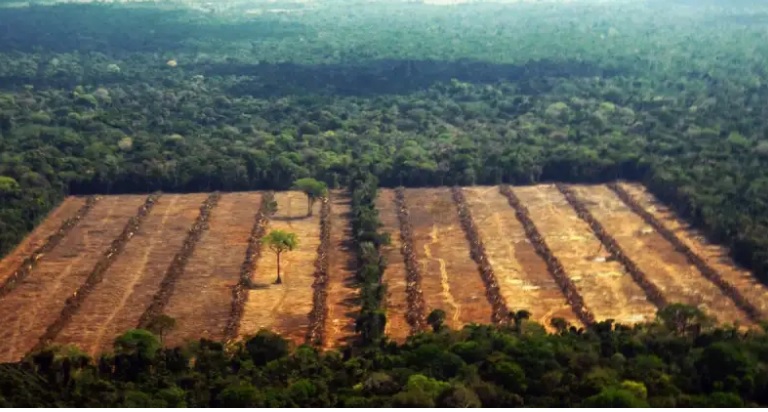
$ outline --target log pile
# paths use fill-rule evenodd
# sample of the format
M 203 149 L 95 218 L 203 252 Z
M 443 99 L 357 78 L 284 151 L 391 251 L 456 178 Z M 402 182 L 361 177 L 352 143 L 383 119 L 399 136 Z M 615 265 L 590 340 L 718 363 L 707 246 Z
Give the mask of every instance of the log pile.
M 145 328 L 153 322 L 155 318 L 162 314 L 173 292 L 177 280 L 183 274 L 185 267 L 193 253 L 196 246 L 205 230 L 208 230 L 208 223 L 212 210 L 217 204 L 221 196 L 217 191 L 207 197 L 200 208 L 200 212 L 197 218 L 193 224 L 188 230 L 188 234 L 180 250 L 175 256 L 165 273 L 162 281 L 157 293 L 153 297 L 152 302 L 142 315 L 137 326 L 139 328 Z
M 39 247 L 23 260 L 18 269 L 0 285 L 0 298 L 8 294 L 29 275 L 43 256 L 53 250 L 70 231 L 92 210 L 99 198 L 94 196 L 90 196 L 86 200 L 85 204 L 71 217 L 65 220 L 56 232 L 47 238 L 44 244 Z
M 666 306 L 667 302 L 659 288 L 649 280 L 646 274 L 630 259 L 617 242 L 605 229 L 602 225 L 591 213 L 585 205 L 571 189 L 565 185 L 561 184 L 556 184 L 557 188 L 564 196 L 567 201 L 576 212 L 578 216 L 588 224 L 593 232 L 610 254 L 613 260 L 619 261 L 637 284 L 641 287 L 650 302 L 660 309 Z
M 538 230 L 530 217 L 529 211 L 521 202 L 508 185 L 500 185 L 500 192 L 507 198 L 508 202 L 515 210 L 516 216 L 522 225 L 527 237 L 540 257 L 545 261 L 549 272 L 560 288 L 575 314 L 584 325 L 588 327 L 592 326 L 595 322 L 594 316 L 586 306 L 582 297 L 571 280 L 567 275 L 563 266 L 551 250 Z
M 462 189 L 458 187 L 452 187 L 452 193 L 453 199 L 458 211 L 459 219 L 467 240 L 470 246 L 470 255 L 477 265 L 482 279 L 485 285 L 487 297 L 492 306 L 492 323 L 498 324 L 507 319 L 508 307 L 501 294 L 496 276 L 487 256 L 485 247 L 473 218 Z
M 230 340 L 235 339 L 239 332 L 239 328 L 248 295 L 247 290 L 253 287 L 252 277 L 261 256 L 262 244 L 261 239 L 265 236 L 267 228 L 272 212 L 270 205 L 274 200 L 274 192 L 268 192 L 263 194 L 259 209 L 256 214 L 249 238 L 244 260 L 240 268 L 239 281 L 233 288 L 232 308 L 225 331 L 225 339 Z
M 405 190 L 400 186 L 396 191 L 395 201 L 399 223 L 401 243 L 401 253 L 404 259 L 406 274 L 406 290 L 408 306 L 407 320 L 411 328 L 411 334 L 419 333 L 425 330 L 427 326 L 426 322 L 425 303 L 421 286 L 421 276 L 418 264 L 414 250 L 412 229 L 409 211 L 405 198 Z
M 329 264 L 329 254 L 331 247 L 331 213 L 330 198 L 327 196 L 321 199 L 320 234 L 320 244 L 318 245 L 315 266 L 313 288 L 313 306 L 309 316 L 309 325 L 306 337 L 306 343 L 321 346 L 325 340 L 325 325 L 328 312 L 327 301 L 328 270 Z
M 732 285 L 720 276 L 720 274 L 696 254 L 675 235 L 672 231 L 667 228 L 654 216 L 644 208 L 624 189 L 616 183 L 611 183 L 608 186 L 631 210 L 642 218 L 646 223 L 652 227 L 663 237 L 674 246 L 676 250 L 686 256 L 688 262 L 694 266 L 700 271 L 702 275 L 713 283 L 727 296 L 735 303 L 737 307 L 747 314 L 750 320 L 757 322 L 761 321 L 761 315 L 758 309 L 753 305 Z
M 147 197 L 135 216 L 131 217 L 118 237 L 114 239 L 92 270 L 82 285 L 66 300 L 65 305 L 58 317 L 46 330 L 37 343 L 32 352 L 42 349 L 52 341 L 76 313 L 88 296 L 103 279 L 106 272 L 116 260 L 123 251 L 130 240 L 136 233 L 159 199 L 160 195 L 154 194 Z

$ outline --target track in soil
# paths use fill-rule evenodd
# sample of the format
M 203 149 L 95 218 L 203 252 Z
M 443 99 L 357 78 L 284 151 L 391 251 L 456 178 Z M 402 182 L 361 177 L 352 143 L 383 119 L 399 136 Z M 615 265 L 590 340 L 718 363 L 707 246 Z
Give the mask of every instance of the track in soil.
M 175 284 L 174 290 L 163 313 L 177 321 L 174 329 L 169 332 L 165 340 L 166 346 L 178 346 L 189 340 L 203 338 L 220 341 L 224 339 L 224 333 L 231 310 L 232 288 L 237 284 L 241 267 L 254 217 L 260 206 L 261 194 L 255 192 L 223 193 L 217 205 L 212 211 L 208 224 L 209 229 L 204 231 L 182 274 Z
M 385 303 L 387 318 L 385 333 L 391 340 L 403 343 L 410 333 L 410 327 L 406 318 L 408 312 L 406 268 L 401 251 L 401 244 L 399 224 L 395 202 L 395 192 L 390 189 L 380 189 L 376 203 L 376 207 L 379 212 L 380 220 L 383 226 L 381 232 L 389 234 L 390 244 L 381 247 L 381 252 L 386 262 L 386 268 L 383 275 L 383 281 L 386 286 L 387 294 Z
M 55 209 L 12 251 L 0 261 L 0 285 L 16 271 L 23 261 L 37 249 L 44 245 L 49 237 L 55 233 L 67 219 L 73 216 L 85 203 L 85 198 L 73 197 L 68 197 Z
M 56 320 L 64 307 L 66 301 L 82 285 L 105 250 L 121 232 L 128 220 L 136 214 L 136 210 L 142 205 L 147 196 L 134 196 L 106 197 L 98 202 L 87 218 L 80 222 L 61 242 L 56 248 L 42 259 L 30 275 L 9 294 L 0 300 L 0 324 L 5 325 L 0 330 L 0 342 L 3 342 L 0 351 L 0 362 L 17 361 L 36 345 L 48 326 Z
M 527 238 L 524 230 L 507 200 L 495 187 L 466 187 L 464 191 L 475 221 L 485 245 L 487 255 L 496 275 L 502 295 L 507 303 L 510 311 L 527 310 L 531 313 L 531 320 L 536 321 L 550 330 L 554 330 L 550 325 L 551 319 L 559 317 L 577 327 L 583 326 L 571 309 L 557 284 L 548 272 L 545 262 L 539 257 Z
M 282 285 L 275 284 L 277 266 L 276 257 L 271 251 L 264 250 L 254 276 L 254 288 L 249 291 L 239 332 L 241 336 L 253 335 L 263 328 L 277 333 L 297 344 L 303 344 L 306 336 L 313 299 L 314 264 L 320 235 L 320 202 L 316 202 L 311 216 L 307 216 L 307 199 L 303 193 L 293 191 L 274 194 L 278 209 L 268 225 L 267 233 L 273 230 L 283 230 L 296 233 L 300 244 L 295 250 L 283 254 L 281 261 Z
M 77 345 L 92 356 L 110 350 L 114 339 L 124 332 L 135 327 L 143 311 L 148 307 L 162 280 L 165 271 L 187 235 L 187 230 L 192 224 L 199 213 L 199 207 L 206 198 L 206 194 L 182 195 L 174 195 L 169 194 L 161 197 L 149 216 L 124 251 L 111 267 L 105 278 L 85 301 L 79 311 L 56 338 L 56 343 L 65 343 Z
M 651 320 L 655 317 L 656 308 L 647 299 L 643 291 L 624 270 L 620 263 L 613 261 L 603 261 L 608 255 L 587 224 L 581 220 L 554 185 L 541 185 L 532 187 L 515 187 L 513 190 L 530 211 L 531 217 L 553 252 L 559 259 L 597 321 L 612 319 L 618 323 L 629 324 Z
M 428 189 L 406 189 L 406 198 L 411 214 L 414 238 L 414 250 L 421 266 L 422 288 L 427 307 L 427 314 L 436 308 L 446 312 L 446 325 L 457 330 L 470 323 L 486 324 L 491 322 L 492 309 L 486 297 L 484 284 L 480 276 L 476 263 L 471 259 L 468 245 L 458 217 L 456 206 L 453 201 L 450 188 L 432 188 Z
M 351 214 L 350 198 L 343 192 L 338 191 L 331 194 L 331 249 L 329 253 L 329 262 L 327 294 L 328 313 L 326 318 L 324 347 L 328 349 L 338 347 L 348 343 L 354 338 L 355 330 L 355 320 L 359 310 L 358 294 L 355 283 L 355 263 L 354 248 L 350 223 Z

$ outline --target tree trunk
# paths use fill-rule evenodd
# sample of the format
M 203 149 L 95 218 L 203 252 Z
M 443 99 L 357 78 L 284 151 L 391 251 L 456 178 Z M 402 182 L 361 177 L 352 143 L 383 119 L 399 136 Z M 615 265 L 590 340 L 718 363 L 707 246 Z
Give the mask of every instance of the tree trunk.
M 275 284 L 280 284 L 282 283 L 281 274 L 280 269 L 281 271 L 280 259 L 281 253 L 277 253 L 277 278 L 275 282 Z
M 308 196 L 308 205 L 307 216 L 312 216 L 312 210 L 313 202 L 314 202 L 312 197 Z

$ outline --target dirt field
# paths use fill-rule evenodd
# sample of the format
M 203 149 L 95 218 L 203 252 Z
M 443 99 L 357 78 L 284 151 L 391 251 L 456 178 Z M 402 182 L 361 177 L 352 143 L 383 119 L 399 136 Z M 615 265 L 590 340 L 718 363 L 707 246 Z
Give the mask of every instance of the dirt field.
M 728 299 L 724 299 L 718 288 L 701 275 L 693 266 L 689 265 L 684 255 L 676 251 L 673 246 L 646 224 L 641 217 L 633 213 L 611 190 L 604 186 L 572 186 L 594 216 L 616 240 L 622 248 L 647 275 L 650 281 L 657 285 L 669 303 L 683 303 L 696 306 L 723 322 L 746 324 L 750 323 L 744 314 Z
M 530 187 L 518 187 L 512 188 L 520 199 L 529 209 L 531 217 L 553 252 L 558 257 L 584 299 L 586 305 L 592 312 L 597 320 L 613 319 L 619 323 L 628 324 L 654 319 L 656 308 L 647 300 L 643 291 L 624 270 L 620 263 L 613 261 L 602 261 L 596 257 L 605 258 L 607 254 L 587 224 L 581 220 L 554 185 L 539 185 Z
M 0 285 L 18 269 L 19 265 L 33 252 L 47 242 L 48 237 L 55 233 L 64 222 L 75 214 L 79 208 L 85 204 L 85 198 L 72 197 L 68 197 L 41 222 L 16 248 L 0 261 Z
M 32 273 L 8 295 L 0 300 L 0 322 L 4 327 L 0 329 L 0 342 L 4 342 L 0 351 L 0 362 L 13 361 L 20 359 L 35 345 L 48 326 L 58 318 L 66 299 L 72 295 L 84 281 L 109 244 L 120 234 L 130 217 L 134 216 L 147 196 L 125 196 L 123 197 L 106 197 L 99 201 L 88 217 L 78 224 L 62 241 L 57 248 L 42 259 Z
M 422 287 L 428 313 L 435 309 L 443 309 L 446 314 L 446 325 L 458 330 L 468 323 L 490 323 L 492 310 L 485 293 L 485 289 L 476 264 L 470 257 L 468 243 L 459 221 L 456 207 L 449 188 L 435 188 L 431 189 L 406 189 L 406 200 L 410 210 L 414 236 L 414 248 L 421 267 Z
M 166 336 L 166 344 L 172 346 L 181 344 L 185 341 L 201 338 L 220 340 L 224 339 L 224 332 L 231 310 L 232 288 L 239 280 L 240 267 L 244 259 L 249 235 L 261 201 L 261 194 L 253 192 L 223 194 L 217 205 L 212 211 L 208 230 L 204 232 L 183 273 L 176 283 L 174 291 L 165 310 L 165 314 L 176 320 L 176 327 Z
M 206 194 L 180 195 L 168 195 L 162 196 L 140 229 L 107 273 L 104 279 L 84 302 L 79 311 L 57 337 L 56 342 L 75 344 L 92 355 L 111 350 L 114 339 L 126 330 L 136 327 L 140 316 L 148 306 L 176 252 L 180 249 L 190 227 L 199 213 L 199 207 L 206 198 Z
M 666 227 L 675 233 L 679 239 L 721 275 L 724 279 L 735 287 L 754 305 L 759 309 L 763 317 L 768 319 L 768 288 L 762 284 L 748 271 L 736 265 L 730 257 L 727 248 L 720 245 L 709 243 L 703 235 L 675 215 L 675 213 L 658 201 L 639 184 L 621 184 L 646 210 L 652 214 Z
M 500 193 L 498 186 L 468 188 L 464 189 L 474 219 L 486 248 L 486 252 L 496 275 L 502 295 L 511 311 L 525 309 L 532 313 L 531 319 L 550 329 L 549 323 L 552 318 L 560 317 L 577 327 L 582 326 L 571 309 L 561 291 L 547 269 L 545 262 L 537 255 L 535 250 L 527 239 L 523 228 L 517 219 L 513 208 L 509 206 L 507 199 Z
M 304 343 L 309 322 L 308 315 L 312 309 L 314 263 L 319 242 L 320 228 L 320 201 L 314 204 L 312 216 L 307 216 L 306 196 L 300 192 L 282 192 L 274 194 L 279 209 L 271 220 L 267 233 L 272 230 L 286 230 L 297 234 L 299 239 L 299 247 L 293 251 L 284 253 L 281 260 L 282 285 L 275 285 L 277 266 L 275 255 L 265 247 L 254 275 L 254 281 L 259 287 L 248 292 L 248 297 L 240 327 L 240 335 L 245 336 L 254 334 L 263 328 L 271 329 L 298 344 Z
M 355 254 L 350 225 L 350 198 L 343 192 L 333 192 L 331 199 L 331 250 L 329 254 L 329 265 L 327 295 L 328 313 L 325 328 L 325 347 L 330 349 L 345 344 L 355 335 L 355 320 L 360 307 L 357 302 L 358 294 L 355 283 Z
M 385 332 L 393 341 L 404 342 L 411 330 L 406 318 L 409 309 L 408 307 L 406 289 L 406 271 L 403 257 L 400 251 L 401 243 L 398 217 L 395 205 L 395 191 L 388 189 L 381 189 L 376 200 L 376 206 L 379 212 L 380 221 L 384 227 L 379 231 L 390 234 L 391 244 L 383 247 L 381 251 L 387 263 L 386 269 L 383 276 L 383 280 L 387 288 L 386 308 L 387 314 L 387 321 Z

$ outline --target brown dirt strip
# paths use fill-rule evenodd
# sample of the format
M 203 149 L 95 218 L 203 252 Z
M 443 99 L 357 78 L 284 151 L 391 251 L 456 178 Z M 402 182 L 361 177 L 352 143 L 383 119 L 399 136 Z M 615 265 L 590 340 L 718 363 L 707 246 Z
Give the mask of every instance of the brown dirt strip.
M 350 216 L 351 210 L 350 199 L 346 193 L 332 192 L 330 241 L 331 245 L 329 255 L 328 312 L 325 327 L 325 348 L 332 348 L 351 343 L 355 333 L 355 321 L 360 306 L 357 302 L 358 294 L 355 284 L 355 252 L 352 238 Z
M 40 261 L 30 276 L 25 279 L 10 293 L 0 300 L 0 324 L 5 325 L 0 330 L 0 362 L 16 361 L 21 358 L 36 345 L 48 326 L 55 321 L 64 307 L 67 299 L 73 295 L 89 275 L 104 251 L 120 233 L 128 220 L 136 214 L 136 210 L 145 201 L 146 196 L 118 196 L 102 198 L 89 214 L 63 238 L 60 244 Z
M 490 263 L 487 255 L 485 245 L 473 218 L 465 196 L 463 190 L 458 187 L 452 187 L 452 196 L 458 212 L 460 222 L 470 249 L 470 255 L 477 265 L 486 290 L 486 296 L 492 308 L 492 322 L 498 324 L 508 319 L 507 317 L 508 313 L 507 304 L 500 292 L 496 275 L 493 268 Z
M 278 205 L 278 211 L 270 222 L 267 233 L 272 230 L 283 230 L 296 233 L 300 244 L 295 250 L 282 254 L 281 267 L 283 275 L 283 283 L 279 285 L 273 284 L 276 277 L 276 258 L 272 252 L 262 258 L 254 275 L 254 289 L 250 290 L 240 328 L 240 336 L 245 337 L 250 336 L 262 329 L 270 329 L 297 344 L 304 344 L 309 321 L 309 314 L 312 309 L 313 275 L 317 248 L 320 242 L 319 202 L 315 203 L 312 216 L 307 216 L 306 197 L 303 193 L 293 191 L 276 193 L 275 198 Z
M 557 184 L 557 188 L 562 193 L 566 200 L 576 212 L 583 221 L 588 224 L 593 233 L 600 241 L 605 249 L 610 255 L 611 259 L 619 262 L 623 265 L 625 270 L 641 288 L 645 293 L 648 300 L 661 310 L 668 304 L 659 288 L 649 279 L 647 275 L 624 251 L 619 243 L 610 235 L 599 221 L 595 218 L 586 205 L 576 192 L 569 187 L 563 184 Z
M 646 210 L 625 190 L 617 184 L 609 184 L 608 187 L 615 192 L 618 197 L 634 212 L 640 216 L 643 220 L 674 246 L 676 250 L 684 255 L 692 265 L 694 265 L 703 276 L 718 287 L 721 291 L 735 303 L 738 308 L 745 312 L 751 321 L 758 322 L 761 320 L 760 311 L 736 288 L 722 277 L 719 273 L 700 257 L 689 247 L 685 244 L 669 229 L 665 226 L 653 215 Z
M 120 334 L 137 326 L 139 318 L 151 303 L 154 295 L 159 289 L 163 276 L 186 237 L 188 228 L 192 225 L 199 213 L 199 207 L 208 195 L 202 194 L 174 195 L 166 194 L 159 200 L 146 220 L 119 258 L 115 261 L 106 277 L 96 288 L 89 299 L 85 300 L 80 310 L 57 336 L 54 342 L 64 344 L 74 344 L 93 356 L 111 350 L 113 342 Z
M 652 215 L 665 227 L 674 233 L 680 241 L 688 247 L 718 273 L 727 282 L 731 284 L 753 305 L 757 307 L 763 319 L 768 319 L 768 288 L 757 280 L 750 271 L 740 267 L 731 259 L 728 249 L 720 245 L 708 242 L 704 235 L 694 229 L 684 220 L 678 217 L 674 212 L 659 201 L 641 185 L 623 183 L 619 185 L 626 190 L 646 211 Z
M 549 330 L 553 330 L 550 323 L 553 318 L 562 318 L 572 325 L 579 327 L 583 326 L 568 303 L 554 278 L 549 274 L 546 264 L 527 238 L 524 229 L 507 200 L 499 191 L 498 187 L 472 187 L 463 189 L 478 228 L 479 234 L 484 240 L 488 258 L 495 271 L 499 284 L 500 292 L 504 297 L 510 311 L 527 310 L 531 313 L 531 320 L 535 321 Z
M 72 297 L 67 299 L 64 307 L 56 320 L 50 324 L 36 346 L 32 350 L 32 352 L 38 351 L 49 345 L 58 334 L 79 310 L 84 302 L 91 294 L 97 285 L 101 283 L 108 270 L 121 254 L 135 234 L 139 230 L 161 195 L 152 194 L 148 196 L 144 204 L 140 206 L 135 216 L 129 219 L 123 230 L 105 251 L 81 286 L 75 291 Z
M 208 229 L 202 235 L 183 272 L 179 277 L 165 310 L 166 315 L 176 320 L 176 327 L 167 334 L 165 343 L 170 347 L 181 345 L 188 340 L 196 340 L 202 338 L 220 341 L 224 339 L 224 335 L 231 312 L 232 290 L 240 280 L 240 269 L 248 244 L 253 218 L 261 203 L 261 194 L 253 192 L 223 194 L 209 218 Z
M 312 309 L 309 314 L 309 324 L 305 341 L 311 345 L 323 346 L 325 339 L 325 330 L 326 320 L 328 313 L 328 292 L 327 288 L 329 280 L 328 268 L 329 256 L 331 245 L 331 203 L 330 198 L 326 197 L 320 200 L 321 204 L 320 221 L 320 242 L 318 246 L 315 261 L 314 281 L 312 286 L 313 290 Z
M 97 201 L 96 197 L 91 196 L 86 199 L 69 197 L 57 208 L 29 235 L 7 256 L 0 263 L 0 299 L 7 294 L 26 277 L 32 272 L 39 261 L 48 253 L 56 247 L 69 232 L 93 207 Z
M 408 310 L 406 314 L 406 318 L 411 328 L 411 334 L 416 334 L 426 329 L 426 304 L 422 288 L 422 277 L 420 267 L 417 260 L 413 238 L 413 227 L 411 223 L 411 217 L 409 208 L 406 200 L 405 189 L 401 187 L 395 190 L 395 207 L 399 222 L 400 234 L 401 254 L 404 260 L 406 272 L 406 293 L 408 305 Z
M 248 241 L 248 246 L 245 253 L 245 259 L 241 265 L 239 283 L 233 288 L 232 299 L 232 311 L 225 332 L 226 341 L 230 341 L 236 339 L 239 333 L 240 323 L 242 319 L 248 295 L 247 290 L 253 286 L 253 275 L 260 258 L 263 250 L 261 239 L 266 235 L 266 231 L 273 212 L 270 208 L 270 204 L 274 201 L 274 192 L 267 192 L 262 195 L 261 204 L 255 217 L 253 226 Z
M 684 255 L 680 253 L 656 231 L 648 230 L 649 226 L 611 191 L 605 186 L 574 186 L 574 190 L 592 213 L 614 237 L 624 250 L 647 275 L 650 281 L 657 285 L 669 303 L 682 303 L 697 307 L 722 322 L 750 323 L 744 313 L 739 310 L 732 301 L 723 298 L 718 288 L 703 277 L 687 260 Z
M 515 188 L 515 191 L 522 202 L 528 206 L 531 217 L 554 254 L 559 258 L 566 272 L 598 321 L 612 319 L 618 323 L 626 325 L 648 321 L 655 319 L 656 308 L 649 302 L 643 291 L 625 271 L 621 264 L 607 259 L 601 243 L 594 235 L 589 227 L 575 212 L 554 185 L 538 185 L 540 186 Z M 601 251 L 603 255 L 597 256 Z
M 410 333 L 410 326 L 406 317 L 411 313 L 407 299 L 407 279 L 405 263 L 401 250 L 402 246 L 400 236 L 399 225 L 395 202 L 395 192 L 389 189 L 379 189 L 376 205 L 382 226 L 381 232 L 389 234 L 390 244 L 381 247 L 381 253 L 385 260 L 386 264 L 382 279 L 386 287 L 386 300 L 383 306 L 386 310 L 387 322 L 385 328 L 385 334 L 392 340 L 399 343 L 404 342 Z
M 446 325 L 454 329 L 461 329 L 464 325 L 472 323 L 485 324 L 491 322 L 492 308 L 485 295 L 485 286 L 477 270 L 477 266 L 470 256 L 469 249 L 450 190 L 446 188 L 432 188 L 430 189 L 405 189 L 405 196 L 410 212 L 410 221 L 413 226 L 413 244 L 417 259 L 420 264 L 421 284 L 428 312 L 438 308 L 446 312 Z

